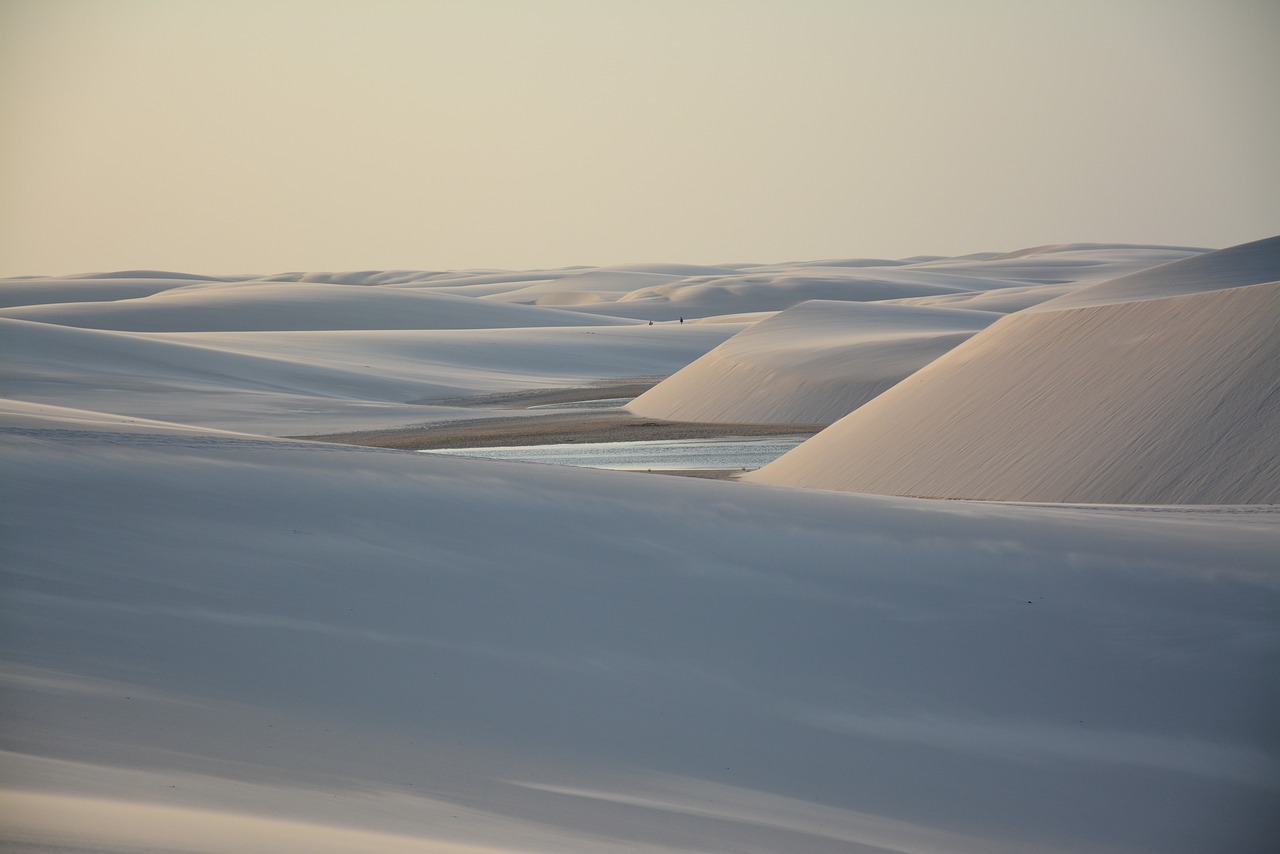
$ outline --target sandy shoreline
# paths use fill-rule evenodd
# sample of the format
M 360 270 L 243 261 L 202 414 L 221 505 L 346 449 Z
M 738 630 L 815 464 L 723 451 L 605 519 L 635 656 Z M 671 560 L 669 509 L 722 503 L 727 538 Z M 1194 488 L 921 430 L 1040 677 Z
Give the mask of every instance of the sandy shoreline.
M 736 424 L 666 421 L 638 416 L 622 409 L 583 409 L 526 416 L 504 416 L 440 422 L 388 429 L 288 437 L 343 444 L 407 450 L 422 450 L 655 440 L 668 440 L 804 434 L 809 436 L 825 428 L 825 424 Z M 439 399 L 419 402 L 468 408 L 525 409 L 538 405 L 631 398 L 653 386 L 662 377 L 634 377 L 621 381 L 603 382 L 592 386 L 557 389 L 536 389 L 445 400 Z M 709 472 L 691 476 L 720 476 Z
M 634 377 L 619 381 L 602 381 L 594 385 L 562 388 L 546 388 L 495 393 L 454 398 L 433 398 L 411 401 L 409 403 L 451 406 L 467 408 L 524 409 L 545 405 L 584 402 L 596 400 L 634 398 L 647 391 L 665 377 Z
M 677 439 L 713 438 L 817 433 L 824 425 L 802 424 L 726 424 L 662 421 L 640 417 L 621 410 L 581 411 L 533 416 L 486 418 L 436 423 L 395 429 L 290 437 L 360 446 L 415 450 Z

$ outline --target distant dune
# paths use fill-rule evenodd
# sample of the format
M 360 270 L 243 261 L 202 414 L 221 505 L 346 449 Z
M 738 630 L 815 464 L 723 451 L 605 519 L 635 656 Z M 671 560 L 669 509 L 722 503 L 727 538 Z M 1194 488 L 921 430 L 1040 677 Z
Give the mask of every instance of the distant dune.
M 3 309 L 0 316 L 70 326 L 123 331 L 167 332 L 499 328 L 550 326 L 612 325 L 628 321 L 526 306 L 507 305 L 443 294 L 377 287 L 357 287 L 333 284 L 239 282 L 171 289 L 145 297 L 111 302 L 69 303 Z
M 999 318 L 998 314 L 954 309 L 855 302 L 809 301 L 780 313 L 745 330 L 631 402 L 628 408 L 636 414 L 669 420 L 732 423 L 796 423 L 829 424 L 890 387 Z
M 636 291 L 623 299 L 640 303 L 659 298 L 704 306 L 731 299 L 760 309 L 782 305 L 799 295 L 827 296 L 798 304 L 744 331 L 635 400 L 629 407 L 633 412 L 654 418 L 732 423 L 832 423 L 919 370 L 1003 315 L 1092 288 L 1101 280 L 1200 254 L 1202 250 L 1132 245 L 1065 244 L 997 255 L 905 262 L 817 262 L 754 268 L 748 275 L 693 280 Z M 921 290 L 932 291 L 931 295 L 901 297 Z
M 149 273 L 145 271 L 131 271 L 127 273 L 65 276 L 61 277 L 29 277 L 0 279 L 0 308 L 82 302 L 105 302 L 146 297 L 165 291 L 189 286 L 196 282 L 224 281 L 178 273 Z
M 1109 279 L 1040 304 L 1038 310 L 1055 311 L 1063 309 L 1169 297 L 1271 282 L 1280 280 L 1280 237 L 1273 237 L 1139 270 L 1124 276 Z
M 1238 504 L 1280 502 L 1280 282 L 1280 237 L 1191 258 L 1094 286 L 1003 319 L 773 463 L 746 478 L 754 482 L 871 493 L 1010 501 L 1140 504 Z

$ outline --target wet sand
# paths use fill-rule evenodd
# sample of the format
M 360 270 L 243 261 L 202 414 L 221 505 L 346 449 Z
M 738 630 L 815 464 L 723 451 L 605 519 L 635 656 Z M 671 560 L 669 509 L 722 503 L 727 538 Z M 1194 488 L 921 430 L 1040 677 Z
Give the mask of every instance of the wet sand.
M 662 421 L 637 416 L 621 409 L 579 410 L 540 415 L 492 417 L 432 423 L 392 429 L 291 437 L 360 446 L 410 450 L 422 450 L 632 441 L 719 438 L 775 435 L 813 434 L 825 428 L 824 424 L 728 424 Z M 540 389 L 449 399 L 422 400 L 415 403 L 489 409 L 526 409 L 543 405 L 633 398 L 655 385 L 662 377 L 635 377 L 623 382 L 602 383 L 595 386 L 563 389 Z M 653 470 L 644 473 L 712 479 L 734 479 L 741 470 Z
M 810 424 L 725 424 L 662 421 L 640 417 L 621 410 L 592 411 L 588 410 L 543 415 L 485 418 L 427 424 L 396 429 L 294 437 L 313 440 L 373 447 L 418 450 L 653 440 L 716 438 L 817 433 L 826 425 Z
M 584 387 L 537 389 L 497 393 L 456 398 L 442 398 L 415 400 L 409 403 L 464 407 L 468 408 L 523 409 L 546 405 L 583 402 L 598 400 L 632 398 L 639 396 L 661 381 L 665 377 L 634 377 L 620 382 L 612 381 Z
M 493 417 L 438 422 L 391 429 L 289 437 L 362 446 L 410 450 L 420 450 L 630 441 L 718 438 L 776 435 L 813 434 L 826 427 L 822 424 L 729 424 L 664 421 L 642 417 L 620 409 L 583 409 L 538 415 Z M 526 390 L 458 398 L 421 400 L 414 403 L 486 409 L 527 409 L 540 405 L 634 398 L 664 378 L 660 377 L 630 377 L 583 387 Z M 705 471 L 679 473 L 697 477 L 728 477 L 732 472 Z

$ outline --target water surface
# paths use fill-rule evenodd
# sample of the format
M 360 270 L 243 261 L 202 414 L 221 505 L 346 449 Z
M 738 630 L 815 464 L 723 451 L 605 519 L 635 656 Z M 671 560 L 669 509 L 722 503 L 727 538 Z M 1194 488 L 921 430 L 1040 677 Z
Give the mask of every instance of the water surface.
M 778 435 L 758 437 L 727 437 L 704 439 L 661 440 L 452 449 L 439 449 L 419 452 L 501 460 L 511 460 L 618 470 L 725 470 L 756 469 L 772 461 L 807 439 L 808 435 Z
M 632 398 L 622 397 L 624 398 L 608 398 L 532 405 L 525 408 L 529 410 L 582 410 L 605 409 L 618 409 L 631 402 Z

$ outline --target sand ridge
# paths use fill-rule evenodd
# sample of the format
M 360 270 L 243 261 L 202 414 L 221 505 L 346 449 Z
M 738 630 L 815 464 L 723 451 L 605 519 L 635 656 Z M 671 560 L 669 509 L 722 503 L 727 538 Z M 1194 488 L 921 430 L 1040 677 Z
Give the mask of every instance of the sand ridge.
M 1010 315 L 745 480 L 762 483 L 940 498 L 1078 503 L 1149 504 L 1240 504 L 1280 502 L 1280 282 L 1187 293 L 1178 281 L 1178 296 L 1158 296 L 1159 276 L 1149 280 L 1158 293 L 1133 301 Z M 1275 274 L 1280 277 L 1280 240 L 1272 243 Z

